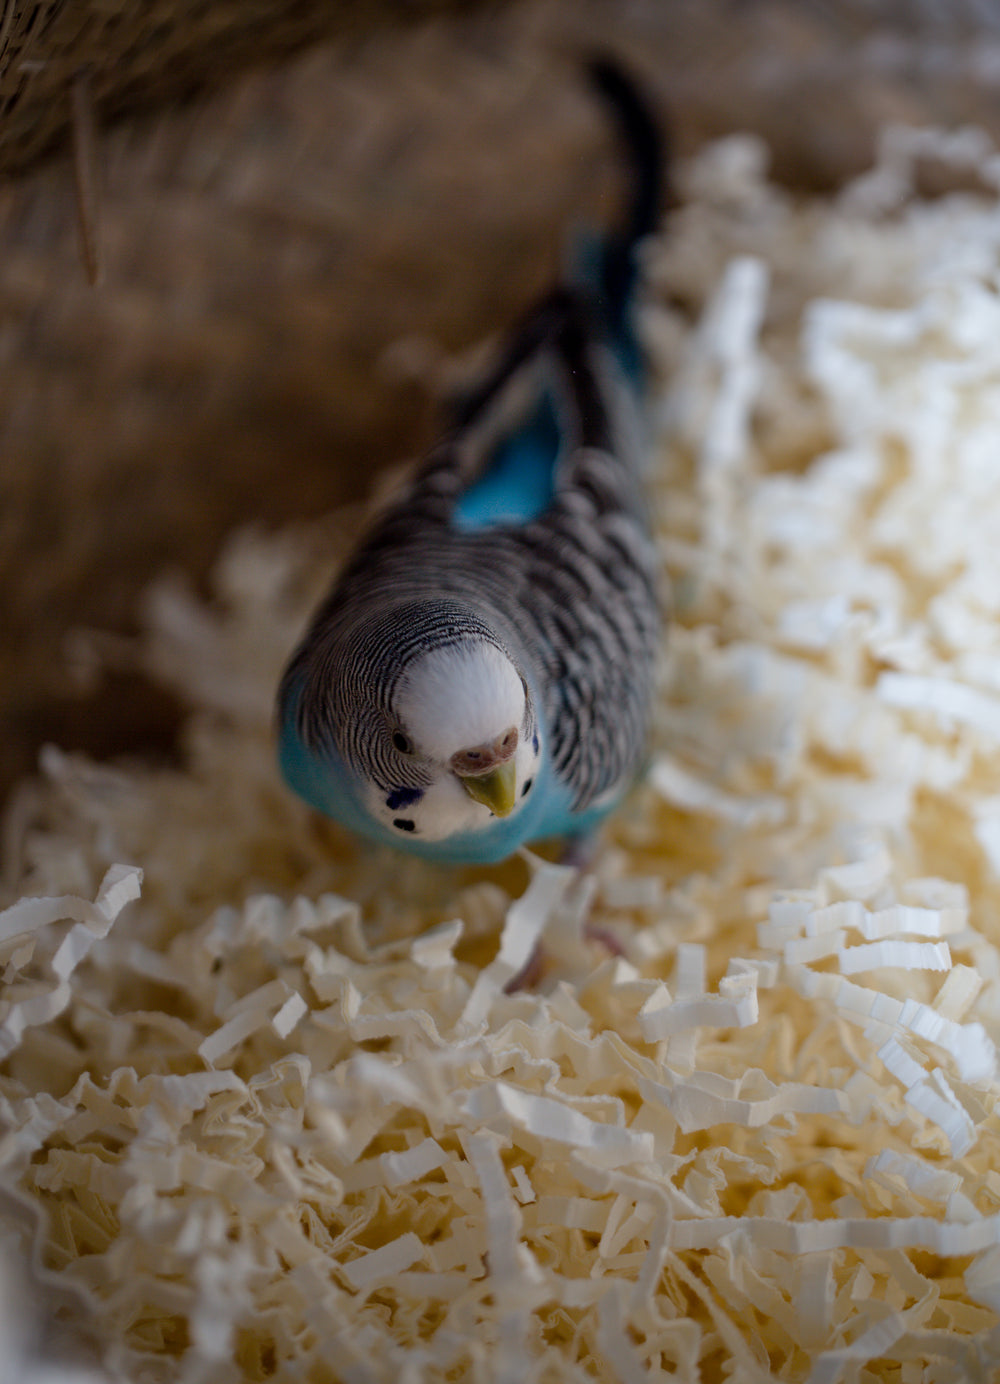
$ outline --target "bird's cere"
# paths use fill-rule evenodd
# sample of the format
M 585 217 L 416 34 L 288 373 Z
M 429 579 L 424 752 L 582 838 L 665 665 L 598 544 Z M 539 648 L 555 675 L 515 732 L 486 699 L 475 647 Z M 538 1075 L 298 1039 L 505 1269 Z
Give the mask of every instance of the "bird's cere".
M 454 754 L 449 761 L 457 774 L 464 776 L 474 776 L 486 773 L 497 767 L 508 763 L 516 753 L 520 738 L 518 729 L 513 725 L 491 742 Z

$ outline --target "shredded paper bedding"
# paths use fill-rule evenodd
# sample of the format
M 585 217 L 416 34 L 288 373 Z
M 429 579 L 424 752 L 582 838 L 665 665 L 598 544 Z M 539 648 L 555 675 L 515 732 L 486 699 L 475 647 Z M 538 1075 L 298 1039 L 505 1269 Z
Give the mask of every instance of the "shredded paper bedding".
M 980 134 L 887 133 L 874 170 L 831 200 L 799 202 L 768 184 L 762 147 L 742 137 L 713 146 L 686 172 L 686 201 L 650 254 L 646 336 L 663 381 L 650 474 L 672 607 L 649 770 L 581 872 L 542 852 L 493 869 L 444 869 L 357 844 L 299 804 L 278 782 L 271 737 L 272 691 L 289 646 L 359 522 L 352 511 L 289 533 L 238 535 L 220 561 L 212 601 L 168 581 L 152 592 L 140 660 L 191 703 L 183 767 L 101 766 L 52 750 L 10 806 L 3 840 L 10 907 L 0 913 L 0 1217 L 4 1243 L 0 1377 L 24 1382 L 419 1381 L 883 1381 L 932 1384 L 995 1379 L 1000 1371 L 1000 251 L 1000 158 Z M 928 161 L 951 169 L 948 195 L 921 197 L 917 174 Z M 59 1330 L 60 1361 L 36 1348 Z

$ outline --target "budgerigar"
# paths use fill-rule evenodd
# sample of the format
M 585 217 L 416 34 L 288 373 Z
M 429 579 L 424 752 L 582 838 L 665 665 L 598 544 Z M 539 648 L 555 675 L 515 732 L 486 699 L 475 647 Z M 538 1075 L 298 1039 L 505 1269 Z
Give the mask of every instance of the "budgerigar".
M 314 807 L 365 837 L 447 862 L 493 862 L 536 839 L 587 833 L 621 800 L 643 761 L 661 619 L 653 552 L 640 473 L 642 363 L 629 319 L 638 241 L 655 227 L 659 212 L 663 149 L 657 128 L 631 83 L 614 64 L 599 59 L 590 74 L 615 114 L 634 178 L 624 226 L 590 248 L 585 263 L 520 322 L 491 375 L 456 408 L 451 429 L 357 548 L 290 661 L 278 696 L 279 760 L 288 783 Z

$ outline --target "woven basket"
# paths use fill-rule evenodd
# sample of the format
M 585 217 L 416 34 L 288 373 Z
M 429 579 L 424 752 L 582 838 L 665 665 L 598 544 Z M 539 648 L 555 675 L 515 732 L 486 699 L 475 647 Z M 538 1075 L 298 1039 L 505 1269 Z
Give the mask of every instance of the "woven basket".
M 0 25 L 0 174 L 24 171 L 65 140 L 72 118 L 74 81 L 85 72 L 96 111 L 104 120 L 174 102 L 206 88 L 217 88 L 245 67 L 266 65 L 323 38 L 371 32 L 374 27 L 447 9 L 461 0 L 358 0 L 346 5 L 314 0 L 129 0 L 42 0 L 42 4 L 6 0 Z

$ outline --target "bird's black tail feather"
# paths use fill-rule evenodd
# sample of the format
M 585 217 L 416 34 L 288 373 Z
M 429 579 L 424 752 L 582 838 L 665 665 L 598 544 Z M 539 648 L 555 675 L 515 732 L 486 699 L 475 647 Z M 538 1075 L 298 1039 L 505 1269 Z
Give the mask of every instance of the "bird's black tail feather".
M 662 127 L 634 80 L 613 58 L 603 55 L 589 59 L 587 70 L 592 87 L 607 105 L 617 126 L 624 152 L 630 165 L 631 191 L 620 226 L 606 237 L 601 247 L 598 277 L 603 311 L 614 336 L 629 341 L 628 314 L 637 273 L 635 258 L 637 244 L 657 228 L 663 211 L 666 192 L 668 153 L 667 140 Z

